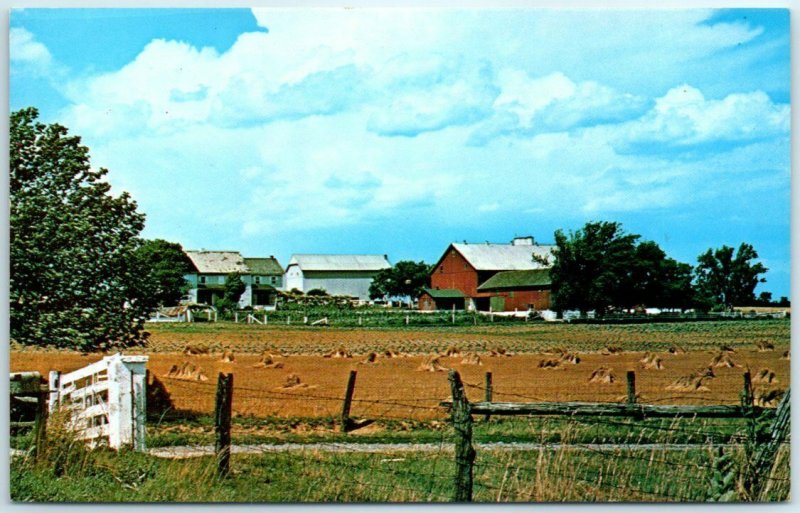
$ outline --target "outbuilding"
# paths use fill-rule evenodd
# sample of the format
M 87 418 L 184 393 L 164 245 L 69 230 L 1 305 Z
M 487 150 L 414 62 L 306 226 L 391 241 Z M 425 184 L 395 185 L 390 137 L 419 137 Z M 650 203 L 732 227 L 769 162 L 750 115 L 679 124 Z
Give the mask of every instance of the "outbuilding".
M 362 301 L 369 301 L 369 288 L 376 274 L 381 270 L 391 268 L 387 255 L 363 254 L 295 254 L 291 258 L 286 268 L 285 277 L 285 289 L 290 291 L 296 289 L 305 293 L 314 289 L 324 290 L 329 295 L 345 296 Z

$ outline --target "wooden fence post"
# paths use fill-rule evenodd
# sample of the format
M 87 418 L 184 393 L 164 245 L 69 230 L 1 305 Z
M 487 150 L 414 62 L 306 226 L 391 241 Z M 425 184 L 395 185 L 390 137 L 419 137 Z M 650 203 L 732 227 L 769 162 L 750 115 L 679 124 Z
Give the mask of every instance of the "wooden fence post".
M 456 466 L 455 473 L 453 502 L 472 502 L 473 477 L 473 465 L 476 454 L 472 442 L 472 419 L 470 411 L 470 406 L 466 397 L 459 373 L 451 369 L 448 376 L 451 388 L 452 398 L 451 416 L 456 435 L 455 444 L 455 460 Z
M 484 396 L 485 402 L 492 402 L 492 372 L 487 371 L 485 375 L 485 394 Z M 484 418 L 484 421 L 490 421 L 490 414 L 487 413 Z
M 769 489 L 771 483 L 769 479 L 777 457 L 780 446 L 787 438 L 790 430 L 790 389 L 787 389 L 778 406 L 770 432 L 770 437 L 766 444 L 761 445 L 755 456 L 753 467 L 753 480 L 750 492 L 753 499 L 759 501 L 766 500 L 765 494 Z
M 48 389 L 38 391 L 37 398 L 37 405 L 35 417 L 34 431 L 35 447 L 34 455 L 37 462 L 43 460 L 46 454 L 47 435 L 48 406 L 50 393 Z
M 636 404 L 635 377 L 635 371 L 629 370 L 626 375 L 627 381 L 627 400 L 628 404 Z
M 342 408 L 341 421 L 341 432 L 347 432 L 351 425 L 350 412 L 352 400 L 354 394 L 354 390 L 357 373 L 355 370 L 350 370 Z
M 215 445 L 215 453 L 218 465 L 218 476 L 222 478 L 229 474 L 230 466 L 231 435 L 230 437 L 232 407 L 233 385 L 233 374 L 227 374 L 219 373 L 215 407 L 215 432 L 216 436 Z

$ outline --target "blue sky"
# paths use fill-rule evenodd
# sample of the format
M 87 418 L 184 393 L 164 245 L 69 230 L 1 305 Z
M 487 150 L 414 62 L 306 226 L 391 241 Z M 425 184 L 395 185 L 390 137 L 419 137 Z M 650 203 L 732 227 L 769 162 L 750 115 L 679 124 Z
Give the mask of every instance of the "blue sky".
M 249 256 L 275 255 L 285 265 L 293 252 L 387 253 L 392 262 L 404 259 L 435 261 L 451 241 L 506 242 L 516 235 L 533 235 L 538 242 L 552 242 L 554 229 L 575 230 L 590 220 L 621 221 L 626 230 L 658 243 L 674 258 L 694 264 L 698 255 L 710 247 L 752 242 L 770 272 L 760 289 L 789 296 L 790 250 L 790 146 L 789 13 L 785 10 L 556 11 L 552 10 L 231 9 L 217 10 L 26 9 L 12 11 L 10 41 L 10 109 L 36 105 L 44 121 L 64 123 L 90 147 L 94 167 L 107 167 L 115 191 L 128 190 L 148 217 L 144 236 L 179 241 L 185 248 L 232 249 Z

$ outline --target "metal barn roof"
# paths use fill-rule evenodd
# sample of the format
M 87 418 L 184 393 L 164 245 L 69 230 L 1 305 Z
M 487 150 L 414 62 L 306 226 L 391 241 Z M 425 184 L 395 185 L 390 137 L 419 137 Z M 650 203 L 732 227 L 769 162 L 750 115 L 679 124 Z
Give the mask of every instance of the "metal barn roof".
M 533 259 L 532 255 L 547 258 L 552 264 L 555 246 L 533 245 L 491 244 L 471 244 L 453 243 L 452 245 L 477 271 L 533 270 L 550 267 L 541 264 Z
M 377 271 L 391 267 L 387 259 L 386 255 L 357 255 L 325 254 L 295 254 L 291 258 L 287 267 L 294 265 L 298 265 L 301 270 L 306 271 Z
M 204 250 L 196 251 L 189 250 L 185 252 L 199 273 L 210 273 L 225 274 L 233 272 L 238 272 L 246 275 L 249 271 L 241 254 L 235 251 L 206 251 Z
M 279 263 L 274 257 L 262 258 L 253 258 L 245 257 L 244 261 L 251 274 L 258 275 L 278 275 L 283 274 L 284 270 Z
M 505 271 L 499 272 L 480 285 L 477 289 L 479 291 L 520 288 L 545 287 L 551 285 L 551 281 L 549 273 L 549 269 L 536 269 L 534 270 L 512 271 Z

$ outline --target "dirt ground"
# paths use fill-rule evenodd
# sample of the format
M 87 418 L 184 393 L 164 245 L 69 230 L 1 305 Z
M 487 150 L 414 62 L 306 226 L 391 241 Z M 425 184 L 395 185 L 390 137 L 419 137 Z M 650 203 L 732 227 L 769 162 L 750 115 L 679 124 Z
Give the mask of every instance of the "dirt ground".
M 555 369 L 539 367 L 543 361 L 557 359 L 559 355 L 538 353 L 491 357 L 485 350 L 477 352 L 482 364 L 463 363 L 465 356 L 439 356 L 439 371 L 417 370 L 429 356 L 377 357 L 373 363 L 363 363 L 367 354 L 357 354 L 350 358 L 327 358 L 316 355 L 275 356 L 274 362 L 283 364 L 278 368 L 258 367 L 259 354 L 236 354 L 233 362 L 221 362 L 222 352 L 188 356 L 178 352 L 149 354 L 148 368 L 153 386 L 164 386 L 175 409 L 209 413 L 213 410 L 217 375 L 221 372 L 234 374 L 234 415 L 326 416 L 339 414 L 350 369 L 358 372 L 352 413 L 354 417 L 407 418 L 436 418 L 444 414 L 437 406 L 439 401 L 450 399 L 446 368 L 455 368 L 462 375 L 469 401 L 483 400 L 485 372 L 492 372 L 494 401 L 532 402 L 545 401 L 623 401 L 626 391 L 626 371 L 635 370 L 639 402 L 654 404 L 738 404 L 745 369 L 749 369 L 754 376 L 766 368 L 776 375 L 770 384 L 756 384 L 756 395 L 769 390 L 783 390 L 789 387 L 789 360 L 781 357 L 786 348 L 779 347 L 774 350 L 760 352 L 755 349 L 740 348 L 728 355 L 735 367 L 713 367 L 715 377 L 704 380 L 705 391 L 678 392 L 665 389 L 674 381 L 710 364 L 720 350 L 695 350 L 683 354 L 655 353 L 662 361 L 663 369 L 644 369 L 640 361 L 646 353 L 640 351 L 605 355 L 599 352 L 576 352 L 580 363 L 562 363 Z M 37 370 L 45 375 L 51 370 L 71 371 L 100 359 L 102 354 L 24 351 L 11 353 L 11 372 Z M 609 383 L 590 383 L 590 375 L 601 366 L 607 368 L 615 379 Z M 195 366 L 191 379 L 180 379 L 170 374 L 171 367 L 186 364 Z M 300 385 L 285 386 L 290 373 L 300 379 Z

